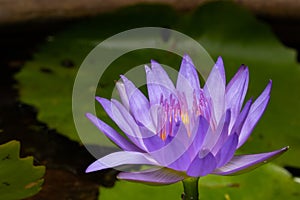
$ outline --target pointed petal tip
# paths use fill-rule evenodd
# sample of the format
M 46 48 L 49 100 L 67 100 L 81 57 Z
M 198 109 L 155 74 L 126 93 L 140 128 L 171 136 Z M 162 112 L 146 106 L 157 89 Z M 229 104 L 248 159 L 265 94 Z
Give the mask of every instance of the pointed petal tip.
M 183 55 L 184 59 L 185 57 L 189 57 L 188 53 L 184 53 Z
M 152 75 L 150 75 L 152 72 L 152 68 L 150 66 L 146 65 L 144 65 L 146 77 L 147 83 L 147 85 L 150 78 L 148 77 Z
M 243 72 L 248 74 L 249 73 L 249 69 L 247 65 L 243 64 L 242 63 L 238 71 L 239 72 Z
M 184 60 L 188 62 L 192 62 L 192 60 L 190 56 L 186 53 L 183 55 L 183 59 L 181 60 Z
M 102 97 L 96 96 L 95 98 L 102 106 L 103 108 L 105 104 L 111 101 L 107 99 Z
M 99 102 L 103 107 L 103 103 L 107 101 L 110 101 L 106 99 L 98 96 L 96 96 L 95 98 L 97 102 L 98 100 L 98 104 Z
M 115 82 L 117 86 L 120 85 L 118 86 L 123 86 L 125 84 L 121 81 L 119 80 Z
M 93 163 L 87 167 L 87 170 L 86 168 L 85 173 L 89 173 L 97 171 L 99 170 L 96 168 L 95 168 L 94 164 L 95 166 L 95 162 Z M 97 161 L 96 160 L 96 162 L 97 162 Z
M 104 98 L 97 96 L 94 98 L 100 103 Z
M 155 70 L 153 72 L 155 73 L 156 72 L 162 69 L 163 69 L 160 63 L 155 60 L 151 59 L 150 64 L 151 62 L 151 70 Z
M 228 163 L 224 166 L 220 168 L 218 168 L 213 172 L 214 174 L 223 175 L 236 175 L 244 173 L 252 170 L 262 165 L 267 163 L 272 160 L 280 156 L 284 153 L 289 149 L 289 145 L 285 147 L 271 152 L 256 154 L 252 154 L 236 156 Z
M 222 56 L 218 56 L 216 63 L 216 64 L 220 64 L 223 65 L 223 60 Z
M 247 113 L 249 111 L 253 102 L 253 99 L 255 98 L 252 97 L 245 103 L 244 108 L 247 108 Z
M 121 74 L 120 77 L 124 83 L 127 81 L 129 80 L 126 78 L 127 77 Z
M 93 172 L 91 169 L 87 168 L 85 171 L 85 173 L 88 173 Z
M 270 98 L 270 95 L 272 87 L 272 80 L 270 79 L 267 85 L 263 91 L 262 93 L 266 93 L 267 97 Z
M 271 88 L 272 84 L 272 80 L 270 79 L 268 83 L 268 86 L 269 84 Z
M 251 105 L 253 103 L 253 99 L 255 98 L 251 97 L 250 98 L 248 101 Z
M 87 119 L 96 125 L 98 124 L 96 124 L 98 119 L 97 116 L 94 115 L 90 113 L 86 113 L 85 115 Z
M 85 116 L 89 119 L 94 117 L 94 115 L 90 113 L 86 113 Z
M 144 65 L 145 70 L 146 72 L 151 70 L 149 66 L 148 65 Z
M 230 108 L 226 110 L 226 119 L 227 117 L 230 118 L 231 116 L 231 109 Z
M 99 161 L 100 160 L 97 160 L 91 164 L 86 168 L 85 173 L 89 173 L 102 170 L 102 169 L 106 169 L 108 167 L 104 167 Z
M 267 90 L 269 94 L 272 88 L 272 83 L 273 83 L 271 79 L 270 79 L 265 89 L 266 92 Z
M 287 146 L 283 148 L 282 149 L 283 152 L 289 150 L 290 146 Z
M 151 66 L 152 68 L 153 66 L 154 65 L 159 64 L 156 60 L 152 59 L 150 60 Z

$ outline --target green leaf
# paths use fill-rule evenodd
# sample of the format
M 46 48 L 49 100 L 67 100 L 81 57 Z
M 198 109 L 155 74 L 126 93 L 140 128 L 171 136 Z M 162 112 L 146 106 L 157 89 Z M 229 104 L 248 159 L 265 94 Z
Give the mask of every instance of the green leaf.
M 298 158 L 300 151 L 300 135 L 298 131 L 300 127 L 300 91 L 299 86 L 300 66 L 296 62 L 296 52 L 283 46 L 271 31 L 270 27 L 255 19 L 251 14 L 230 2 L 213 2 L 200 7 L 193 13 L 184 15 L 176 13 L 170 8 L 163 6 L 135 6 L 121 10 L 115 13 L 103 15 L 80 22 L 51 37 L 40 49 L 35 55 L 33 60 L 26 63 L 25 67 L 16 77 L 20 84 L 20 92 L 21 100 L 37 107 L 39 111 L 38 118 L 68 137 L 74 140 L 80 141 L 76 133 L 72 116 L 71 99 L 73 82 L 78 68 L 85 57 L 96 44 L 116 33 L 132 28 L 148 26 L 168 27 L 190 35 L 201 43 L 215 60 L 219 54 L 223 57 L 227 74 L 227 81 L 234 74 L 242 63 L 248 65 L 250 70 L 250 84 L 248 94 L 248 99 L 252 96 L 256 98 L 266 85 L 269 79 L 273 79 L 273 86 L 270 103 L 264 115 L 248 140 L 240 151 L 244 153 L 256 153 L 274 150 L 289 145 L 290 149 L 285 155 L 274 161 L 279 164 L 300 167 L 300 162 Z M 156 50 L 142 50 L 129 53 L 116 60 L 105 73 L 98 86 L 98 95 L 108 97 L 114 85 L 120 74 L 135 66 L 146 63 L 153 59 L 178 69 L 181 60 L 172 54 Z M 99 106 L 97 110 L 100 118 L 107 120 L 107 116 Z M 74 63 L 75 67 L 63 67 L 61 63 L 67 60 Z
M 199 194 L 201 200 L 209 200 L 213 199 L 220 200 L 233 200 L 237 199 L 242 200 L 265 199 L 280 200 L 284 199 L 295 200 L 300 198 L 300 184 L 295 182 L 294 181 L 289 173 L 282 168 L 271 164 L 269 164 L 246 174 L 237 176 L 219 176 L 211 175 L 201 178 L 199 184 Z M 157 200 L 172 199 L 180 199 L 180 196 L 183 191 L 182 183 L 177 183 L 172 185 L 159 187 L 157 186 L 151 186 L 142 184 L 123 181 L 119 181 L 114 188 L 100 188 L 100 199 L 103 200 L 134 199 L 144 200 L 153 199 Z
M 226 176 L 213 176 L 203 177 L 202 182 L 200 185 L 200 193 L 203 199 L 224 199 L 229 200 L 240 199 L 244 200 L 261 199 L 271 199 L 276 200 L 287 199 L 291 200 L 300 198 L 300 184 L 294 181 L 292 176 L 284 169 L 275 165 L 269 164 L 250 172 L 242 175 L 224 177 Z
M 244 153 L 263 152 L 277 149 L 286 146 L 291 146 L 290 150 L 283 156 L 274 161 L 279 164 L 300 167 L 300 161 L 298 158 L 300 151 L 300 135 L 298 130 L 300 129 L 300 103 L 300 90 L 298 86 L 300 83 L 300 66 L 296 61 L 296 51 L 283 46 L 271 31 L 267 25 L 259 22 L 247 12 L 235 5 L 218 2 L 220 3 L 208 4 L 198 9 L 191 18 L 192 23 L 196 20 L 202 27 L 200 42 L 206 49 L 215 58 L 220 55 L 223 57 L 228 81 L 242 64 L 249 66 L 250 78 L 249 89 L 247 95 L 247 99 L 251 97 L 258 97 L 267 84 L 270 78 L 273 82 L 270 102 L 265 113 L 254 130 L 251 136 L 241 150 Z M 219 13 L 215 16 L 211 13 Z
M 38 192 L 41 188 L 43 182 L 42 178 L 45 172 L 45 166 L 33 166 L 33 157 L 19 158 L 20 147 L 20 143 L 16 141 L 11 141 L 5 144 L 0 145 L 0 199 L 10 200 L 14 200 L 21 199 L 32 196 Z

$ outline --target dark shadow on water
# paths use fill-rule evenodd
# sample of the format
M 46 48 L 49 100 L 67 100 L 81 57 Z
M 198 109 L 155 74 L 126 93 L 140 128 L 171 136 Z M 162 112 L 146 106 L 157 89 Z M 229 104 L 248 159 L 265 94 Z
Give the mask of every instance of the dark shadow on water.
M 45 180 L 42 191 L 35 196 L 30 198 L 31 200 L 64 199 L 93 200 L 98 199 L 99 186 L 112 187 L 116 179 L 117 170 L 105 170 L 89 174 L 85 174 L 85 168 L 96 159 L 83 146 L 61 135 L 55 130 L 47 128 L 47 124 L 37 121 L 37 110 L 33 107 L 18 101 L 19 97 L 14 76 L 22 67 L 25 61 L 30 60 L 38 45 L 44 42 L 48 36 L 59 30 L 70 22 L 55 23 L 50 26 L 46 24 L 39 24 L 30 28 L 24 25 L 13 27 L 0 27 L 0 71 L 0 145 L 11 140 L 17 140 L 21 142 L 21 157 L 28 156 L 34 156 L 35 165 L 45 165 L 46 169 Z M 100 147 L 103 156 L 112 151 L 112 148 L 104 148 Z M 73 64 L 68 61 L 63 61 L 67 68 Z

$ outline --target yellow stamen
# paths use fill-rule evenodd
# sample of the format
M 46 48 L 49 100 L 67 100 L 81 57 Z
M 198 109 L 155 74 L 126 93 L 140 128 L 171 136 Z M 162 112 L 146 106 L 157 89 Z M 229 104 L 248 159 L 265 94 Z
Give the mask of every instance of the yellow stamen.
M 188 136 L 192 135 L 191 134 L 190 125 L 190 121 L 189 116 L 187 112 L 183 112 L 182 114 L 181 112 L 181 117 L 182 121 L 184 124 L 186 128 Z
M 161 134 L 160 136 L 163 141 L 165 141 L 167 137 L 166 138 L 167 134 L 166 136 L 166 131 L 164 130 Z

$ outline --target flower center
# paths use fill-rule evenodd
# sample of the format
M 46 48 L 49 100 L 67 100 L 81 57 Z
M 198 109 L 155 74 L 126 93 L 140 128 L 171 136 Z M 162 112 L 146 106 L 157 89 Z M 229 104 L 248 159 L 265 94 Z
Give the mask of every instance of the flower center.
M 160 129 L 158 132 L 158 134 L 162 140 L 166 140 L 168 136 L 174 136 L 179 128 L 180 122 L 184 124 L 187 129 L 188 134 L 190 135 L 190 126 L 191 118 L 189 114 L 185 98 L 185 96 L 179 100 L 172 95 L 170 95 L 169 99 L 164 99 L 161 95 L 160 103 L 162 110 L 162 112 L 160 112 L 159 120 L 160 124 Z
M 178 130 L 179 126 L 182 121 L 186 129 L 188 135 L 190 136 L 193 129 L 197 122 L 196 122 L 199 115 L 203 115 L 208 121 L 210 118 L 210 113 L 208 105 L 208 102 L 205 97 L 202 91 L 200 91 L 198 98 L 194 92 L 193 98 L 189 106 L 186 95 L 183 93 L 179 94 L 175 97 L 171 94 L 169 98 L 165 98 L 161 94 L 160 102 L 161 112 L 159 112 L 158 121 L 158 128 L 159 126 L 158 134 L 161 139 L 165 141 L 169 136 L 173 137 Z

